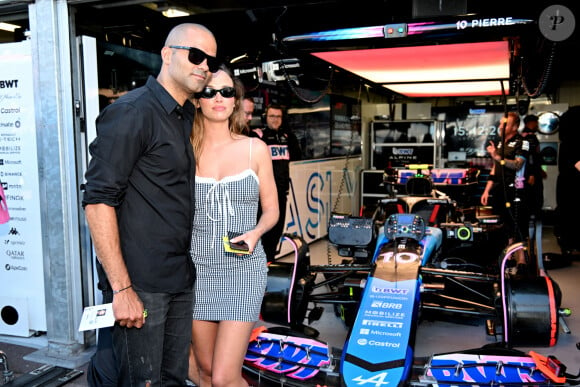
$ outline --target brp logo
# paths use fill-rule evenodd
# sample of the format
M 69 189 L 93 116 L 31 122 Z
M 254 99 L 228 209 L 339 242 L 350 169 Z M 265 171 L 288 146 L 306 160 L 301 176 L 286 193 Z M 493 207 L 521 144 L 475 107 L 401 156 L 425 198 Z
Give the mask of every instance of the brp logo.
M 570 9 L 562 5 L 553 5 L 546 8 L 541 14 L 538 22 L 540 31 L 546 39 L 557 42 L 562 41 L 570 37 L 574 31 L 575 27 L 575 18 Z

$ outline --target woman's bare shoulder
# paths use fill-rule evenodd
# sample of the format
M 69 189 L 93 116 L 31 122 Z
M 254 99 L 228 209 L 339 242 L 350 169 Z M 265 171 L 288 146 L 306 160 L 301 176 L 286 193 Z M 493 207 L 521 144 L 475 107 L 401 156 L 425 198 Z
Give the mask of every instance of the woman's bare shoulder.
M 251 146 L 254 151 L 254 153 L 264 154 L 269 156 L 269 151 L 268 147 L 265 142 L 261 141 L 260 139 L 254 138 L 248 138 L 248 140 L 252 142 Z

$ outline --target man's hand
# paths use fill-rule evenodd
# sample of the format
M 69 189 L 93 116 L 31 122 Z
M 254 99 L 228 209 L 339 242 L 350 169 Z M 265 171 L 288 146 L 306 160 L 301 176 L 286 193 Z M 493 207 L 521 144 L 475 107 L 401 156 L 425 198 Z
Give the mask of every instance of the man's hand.
M 481 197 L 481 203 L 483 206 L 487 206 L 488 204 L 489 197 L 489 193 L 486 191 L 484 191 Z
M 119 325 L 129 328 L 141 328 L 145 322 L 144 305 L 135 291 L 131 288 L 114 295 L 112 305 L 115 318 Z
M 492 141 L 489 141 L 489 145 L 486 148 L 487 152 L 489 153 L 492 158 L 492 159 L 496 160 L 497 153 L 497 149 L 495 145 Z

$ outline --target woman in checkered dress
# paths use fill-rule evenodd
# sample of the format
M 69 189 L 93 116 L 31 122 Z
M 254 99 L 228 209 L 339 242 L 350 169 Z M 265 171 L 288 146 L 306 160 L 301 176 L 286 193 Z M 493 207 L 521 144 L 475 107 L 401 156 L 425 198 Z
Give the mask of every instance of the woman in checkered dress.
M 196 275 L 194 294 L 192 333 L 192 355 L 190 359 L 190 378 L 200 386 L 219 385 L 248 386 L 241 376 L 241 369 L 252 329 L 258 319 L 267 279 L 266 257 L 260 241 L 262 235 L 274 225 L 279 215 L 276 189 L 271 160 L 267 147 L 262 141 L 249 138 L 241 134 L 246 125 L 242 107 L 243 87 L 225 68 L 221 68 L 212 77 L 205 90 L 195 95 L 194 104 L 198 107 L 191 136 L 197 163 L 195 189 L 195 209 L 191 249 Z M 250 254 L 239 254 L 225 251 L 223 238 L 229 231 L 243 234 L 231 241 L 243 241 L 248 245 Z M 256 222 L 258 204 L 261 203 L 262 215 Z

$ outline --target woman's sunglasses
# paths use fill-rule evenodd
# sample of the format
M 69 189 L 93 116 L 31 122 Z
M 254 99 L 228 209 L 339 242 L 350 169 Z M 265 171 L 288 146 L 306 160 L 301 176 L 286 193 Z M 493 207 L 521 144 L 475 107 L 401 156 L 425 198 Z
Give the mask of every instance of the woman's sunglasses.
M 189 50 L 188 60 L 193 64 L 198 65 L 202 63 L 207 58 L 207 64 L 210 72 L 213 73 L 218 72 L 220 64 L 219 60 L 215 57 L 209 55 L 197 48 L 193 47 L 184 46 L 170 45 L 169 48 Z
M 202 98 L 209 99 L 214 98 L 217 93 L 219 92 L 223 98 L 231 98 L 235 97 L 236 93 L 236 91 L 234 87 L 224 87 L 221 89 L 214 89 L 209 87 L 205 87 L 202 92 L 196 93 L 194 94 L 195 98 Z

